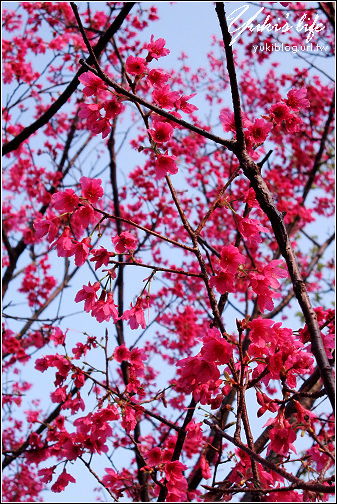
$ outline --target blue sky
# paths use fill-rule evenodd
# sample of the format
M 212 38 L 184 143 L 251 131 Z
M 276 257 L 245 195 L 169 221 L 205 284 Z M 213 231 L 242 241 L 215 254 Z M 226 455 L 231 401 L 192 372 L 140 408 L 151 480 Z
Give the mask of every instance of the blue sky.
M 148 41 L 153 33 L 155 39 L 163 37 L 166 41 L 166 45 L 170 50 L 170 55 L 160 61 L 162 67 L 171 68 L 177 67 L 177 59 L 182 51 L 188 55 L 188 65 L 195 69 L 199 67 L 207 67 L 207 60 L 206 55 L 211 49 L 212 35 L 220 36 L 220 32 L 213 2 L 156 2 L 160 20 L 153 23 L 142 32 L 142 38 Z M 77 480 L 76 484 L 70 483 L 63 494 L 45 493 L 45 502 L 86 502 L 95 501 L 97 494 L 91 489 L 98 485 L 79 460 L 72 467 L 70 463 L 67 469 Z M 289 65 L 295 63 L 290 54 L 286 53 L 279 54 L 275 53 L 272 58 L 281 63 L 282 68 L 289 70 Z M 53 373 L 42 375 L 33 371 L 34 377 L 40 381 L 38 386 L 43 390 L 48 381 L 53 379 Z M 199 107 L 198 113 L 200 117 L 208 113 L 207 107 L 200 97 L 196 97 L 191 101 Z M 93 465 L 97 471 L 102 476 L 104 467 L 109 467 L 109 462 L 104 460 L 104 456 L 96 457 L 97 465 Z M 230 12 L 243 4 L 239 2 L 225 2 L 226 11 Z M 257 432 L 266 420 L 256 419 L 254 426 Z M 80 277 L 74 281 L 80 286 L 87 281 Z M 140 280 L 146 276 L 141 273 L 137 273 L 134 278 Z M 251 12 L 258 10 L 258 6 L 251 6 Z M 6 2 L 6 7 L 12 9 L 11 2 Z M 73 310 L 78 309 L 80 305 L 73 304 Z M 76 327 L 76 319 L 72 319 L 72 326 Z M 90 316 L 86 314 L 88 321 L 88 325 L 90 328 Z M 74 330 L 72 336 L 75 343 L 76 334 Z M 142 2 L 150 5 L 154 2 Z M 241 38 L 246 41 L 244 33 Z M 327 70 L 331 72 L 331 65 Z M 270 66 L 270 60 L 266 65 Z M 99 8 L 97 1 L 95 5 Z M 74 298 L 69 298 L 69 302 Z

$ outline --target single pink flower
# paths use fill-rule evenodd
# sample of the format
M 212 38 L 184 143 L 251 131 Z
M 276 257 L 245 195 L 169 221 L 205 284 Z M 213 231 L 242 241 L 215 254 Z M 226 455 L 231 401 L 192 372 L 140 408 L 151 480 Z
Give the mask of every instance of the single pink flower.
M 73 212 L 77 205 L 79 201 L 79 197 L 75 194 L 74 190 L 69 188 L 64 191 L 58 191 L 52 195 L 52 202 L 55 209 L 62 213 Z
M 90 262 L 95 262 L 95 271 L 103 265 L 108 266 L 110 258 L 110 253 L 103 247 L 99 248 L 101 249 L 93 249 L 91 252 L 92 258 L 91 256 Z
M 272 130 L 273 126 L 270 122 L 267 122 L 262 119 L 256 119 L 254 123 L 247 127 L 247 135 L 253 138 L 254 143 L 263 143 L 266 139 L 270 131 Z
M 158 60 L 159 57 L 163 57 L 169 54 L 171 52 L 166 48 L 164 47 L 166 42 L 163 38 L 160 38 L 155 41 L 153 40 L 155 36 L 151 35 L 150 43 L 144 45 L 144 49 L 148 49 L 148 55 L 146 59 L 146 61 L 150 62 L 153 58 L 154 59 Z
M 285 128 L 288 133 L 296 133 L 301 130 L 300 129 L 300 125 L 303 124 L 303 120 L 295 114 L 291 114 L 286 118 L 285 123 Z
M 145 59 L 139 57 L 135 57 L 131 55 L 127 58 L 126 63 L 126 71 L 131 75 L 140 75 L 144 73 L 145 71 L 146 63 Z
M 130 351 L 125 345 L 124 342 L 123 344 L 115 348 L 113 355 L 116 361 L 120 363 L 124 361 L 128 361 L 130 357 L 131 352 Z
M 310 107 L 310 103 L 308 99 L 306 98 L 307 92 L 307 88 L 303 87 L 299 89 L 293 89 L 288 92 L 287 97 L 286 103 L 288 107 L 295 111 L 298 111 L 303 108 L 307 108 Z
M 74 212 L 71 219 L 71 222 L 74 230 L 86 229 L 90 224 L 94 224 L 96 221 L 95 210 L 94 212 L 93 208 L 88 204 L 83 205 Z
M 75 260 L 75 265 L 79 267 L 83 265 L 87 259 L 90 249 L 90 237 L 85 237 L 81 242 L 77 242 L 74 246 Z
M 83 285 L 83 288 L 77 293 L 75 298 L 75 302 L 80 302 L 84 300 L 85 302 L 84 309 L 86 312 L 90 312 L 94 305 L 95 305 L 97 297 L 97 292 L 100 288 L 100 284 L 99 282 L 95 282 L 92 286 L 90 281 L 88 285 Z
M 111 100 L 107 101 L 104 102 L 103 107 L 105 111 L 106 115 L 105 114 L 106 119 L 112 119 L 118 116 L 124 109 L 124 105 L 117 101 L 117 99 L 113 97 Z
M 227 292 L 234 292 L 234 285 L 235 275 L 232 273 L 228 271 L 221 271 L 216 275 L 211 277 L 209 281 L 209 284 L 211 288 L 215 287 L 217 291 L 221 294 L 225 294 Z
M 172 174 L 176 174 L 178 172 L 178 168 L 175 162 L 176 156 L 162 155 L 161 155 L 156 158 L 155 164 L 156 172 L 156 179 L 158 179 L 164 177 L 168 173 Z
M 113 295 L 112 293 L 106 293 L 103 290 L 99 300 L 95 304 L 92 309 L 91 313 L 93 317 L 95 317 L 98 322 L 108 321 L 112 318 L 115 323 L 118 319 L 118 312 L 117 307 L 114 302 Z M 105 300 L 105 295 L 107 296 Z
M 173 134 L 174 129 L 171 125 L 165 122 L 156 122 L 154 126 L 155 129 L 150 129 L 149 131 L 153 140 L 154 141 L 159 144 L 166 142 L 170 140 Z
M 126 231 L 121 233 L 121 234 L 111 238 L 112 243 L 115 245 L 115 252 L 118 254 L 122 254 L 127 252 L 128 251 L 132 251 L 136 250 L 138 242 L 136 238 L 130 233 Z
M 56 244 L 57 255 L 60 257 L 69 257 L 73 255 L 75 250 L 74 249 L 74 245 L 73 241 L 70 237 L 71 230 L 68 226 L 66 227 L 65 227 L 63 232 L 61 236 L 51 245 L 52 247 Z
M 196 110 L 198 110 L 198 107 L 192 104 L 188 103 L 188 100 L 196 95 L 196 93 L 194 93 L 190 95 L 183 95 L 178 98 L 175 102 L 174 104 L 176 108 L 176 110 L 181 110 L 186 113 L 191 113 Z
M 155 88 L 152 94 L 152 95 L 154 102 L 162 108 L 170 108 L 174 107 L 174 103 L 180 98 L 180 94 L 179 93 L 175 91 L 171 91 L 170 85 L 168 83 L 167 85 L 159 88 Z
M 270 111 L 271 117 L 275 122 L 276 124 L 280 124 L 282 121 L 287 119 L 291 113 L 290 109 L 285 103 L 281 102 L 277 102 L 277 103 L 271 106 Z
M 242 236 L 247 242 L 248 246 L 257 246 L 257 244 L 262 242 L 261 235 L 260 237 L 260 232 L 268 232 L 268 229 L 262 225 L 260 223 L 257 219 L 243 218 L 241 216 L 237 216 L 238 220 L 238 229 Z
M 153 69 L 148 73 L 147 77 L 147 81 L 149 81 L 150 82 L 152 86 L 160 88 L 166 83 L 170 76 L 169 74 L 159 69 Z
M 162 453 L 160 448 L 159 447 L 155 447 L 145 454 L 145 458 L 148 465 L 149 464 L 151 466 L 155 466 L 161 463 L 162 459 Z
M 51 490 L 53 492 L 58 493 L 62 492 L 65 488 L 70 482 L 74 483 L 76 482 L 75 478 L 74 478 L 64 470 L 60 475 L 54 484 L 52 485 Z
M 83 92 L 86 96 L 90 96 L 96 93 L 100 89 L 106 89 L 106 86 L 102 80 L 93 73 L 91 72 L 87 72 L 79 76 L 78 80 L 85 86 L 83 90 Z
M 48 218 L 44 219 L 40 218 L 35 219 L 33 226 L 35 230 L 35 235 L 37 240 L 39 240 L 46 235 L 49 242 L 52 242 L 56 237 L 59 231 L 60 221 L 59 217 L 54 218 Z
M 275 421 L 274 426 L 269 432 L 270 441 L 271 441 L 269 449 L 283 456 L 288 456 L 290 448 L 296 454 L 296 449 L 292 443 L 296 440 L 296 433 L 288 421 L 282 417 Z
M 131 329 L 136 329 L 140 326 L 144 329 L 146 328 L 146 324 L 141 299 L 138 299 L 135 306 L 133 307 L 131 302 L 131 309 L 124 312 L 121 318 L 123 320 L 128 320 Z
M 203 359 L 209 362 L 213 362 L 221 364 L 225 364 L 229 362 L 232 357 L 233 353 L 233 349 L 231 345 L 222 337 L 217 329 L 212 329 L 208 331 L 208 333 L 203 339 L 203 346 L 201 349 L 201 354 Z
M 238 248 L 232 245 L 226 245 L 221 250 L 220 261 L 219 261 L 222 271 L 234 274 L 236 273 L 239 265 L 245 263 L 245 257 L 239 252 Z
M 81 186 L 83 198 L 87 199 L 91 204 L 96 204 L 97 202 L 104 194 L 103 189 L 101 186 L 102 180 L 100 179 L 94 179 L 83 176 L 79 181 Z

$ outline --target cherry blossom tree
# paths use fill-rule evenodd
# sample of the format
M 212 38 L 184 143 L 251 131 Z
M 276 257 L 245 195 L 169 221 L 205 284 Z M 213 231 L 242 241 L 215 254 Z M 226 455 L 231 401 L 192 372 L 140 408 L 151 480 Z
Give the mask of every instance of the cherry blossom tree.
M 170 51 L 165 39 L 150 34 L 158 16 L 158 4 L 146 2 L 69 3 L 65 2 L 22 2 L 3 6 L 3 307 L 3 500 L 9 502 L 40 501 L 46 489 L 58 494 L 72 487 L 98 488 L 98 496 L 117 502 L 326 501 L 334 494 L 334 329 L 332 244 L 334 240 L 334 85 L 328 70 L 334 62 L 334 4 L 330 2 L 265 2 L 261 4 L 209 3 L 214 25 L 212 48 L 207 54 L 209 68 L 191 68 L 186 53 L 176 54 L 177 67 L 169 69 L 164 62 Z M 77 476 L 79 466 L 89 474 L 85 481 Z M 282 66 L 282 57 L 292 62 Z

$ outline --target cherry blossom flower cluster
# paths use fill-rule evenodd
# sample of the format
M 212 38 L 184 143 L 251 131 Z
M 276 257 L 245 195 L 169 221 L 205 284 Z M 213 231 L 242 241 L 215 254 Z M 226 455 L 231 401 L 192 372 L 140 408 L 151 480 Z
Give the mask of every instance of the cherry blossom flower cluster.
M 287 271 L 279 266 L 283 265 L 283 260 L 273 260 L 268 264 L 262 264 L 257 267 L 255 271 L 250 271 L 246 273 L 249 280 L 248 284 L 257 296 L 259 308 L 263 313 L 266 309 L 270 311 L 275 307 L 272 298 L 280 298 L 282 294 L 273 289 L 278 289 L 280 284 L 277 278 L 286 278 L 288 275 Z M 221 250 L 219 263 L 220 271 L 210 279 L 210 286 L 215 288 L 221 294 L 236 291 L 236 280 L 240 275 L 244 274 L 244 265 L 247 259 L 239 252 L 238 248 L 232 245 L 226 245 Z M 261 225 L 256 219 L 240 218 L 239 223 L 239 230 L 244 238 L 246 239 L 248 244 L 256 246 L 261 240 L 259 231 L 268 231 L 268 229 Z
M 304 87 L 297 89 L 291 89 L 287 95 L 287 100 L 283 99 L 272 105 L 269 109 L 266 114 L 252 122 L 247 117 L 243 116 L 243 121 L 247 150 L 253 159 L 258 159 L 259 155 L 255 152 L 256 148 L 264 143 L 273 129 L 278 126 L 282 126 L 286 132 L 291 134 L 299 131 L 303 121 L 298 114 L 301 110 L 306 109 L 310 107 L 310 101 L 306 98 L 307 94 L 307 89 Z M 232 132 L 236 135 L 236 127 L 234 119 L 234 114 L 224 107 L 220 113 L 219 117 L 225 132 Z
M 172 91 L 169 83 L 170 74 L 156 68 L 149 70 L 148 64 L 170 53 L 169 49 L 165 48 L 165 40 L 161 38 L 155 41 L 152 34 L 150 44 L 145 44 L 143 49 L 148 51 L 146 58 L 130 55 L 126 60 L 126 70 L 129 76 L 133 76 L 135 88 L 147 91 L 153 87 L 152 96 L 153 102 L 162 109 L 166 109 L 176 117 L 181 118 L 180 110 L 188 114 L 192 114 L 198 108 L 187 101 L 197 94 L 183 95 L 176 91 Z M 107 137 L 112 127 L 111 121 L 124 111 L 124 105 L 120 102 L 127 98 L 117 94 L 110 100 L 102 99 L 108 86 L 94 73 L 86 72 L 78 78 L 84 86 L 83 92 L 85 96 L 96 96 L 99 103 L 91 104 L 83 104 L 79 114 L 80 118 L 86 119 L 86 126 L 94 134 L 102 133 L 102 138 Z M 153 160 L 157 179 L 162 178 L 168 173 L 177 174 L 176 156 L 168 153 L 169 143 L 173 136 L 174 129 L 179 127 L 176 123 L 156 114 L 152 114 L 151 118 L 152 126 L 148 131 L 152 144 L 154 156 Z M 105 112 L 104 118 L 100 112 L 103 108 Z

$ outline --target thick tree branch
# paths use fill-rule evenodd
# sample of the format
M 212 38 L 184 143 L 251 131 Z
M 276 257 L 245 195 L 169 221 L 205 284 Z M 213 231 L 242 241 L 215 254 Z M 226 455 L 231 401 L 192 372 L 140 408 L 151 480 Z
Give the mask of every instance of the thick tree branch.
M 261 174 L 260 168 L 247 153 L 243 143 L 238 141 L 237 148 L 235 148 L 235 153 L 246 176 L 249 180 L 255 192 L 257 201 L 259 202 L 261 208 L 268 217 L 281 253 L 286 262 L 293 286 L 294 292 L 300 306 L 311 337 L 311 345 L 312 351 L 316 359 L 333 411 L 335 407 L 335 383 L 332 369 L 327 358 L 320 332 L 316 316 L 311 304 L 305 284 L 299 270 L 294 252 L 283 220 L 283 216 L 277 209 L 270 191 Z M 233 54 L 230 44 L 230 38 L 226 21 L 223 2 L 216 2 L 216 10 L 222 32 L 224 44 L 226 49 L 227 65 L 229 75 L 232 88 L 232 96 L 235 116 L 238 116 L 238 123 L 237 138 L 241 134 L 242 124 L 239 119 L 240 102 L 237 93 L 237 85 Z

